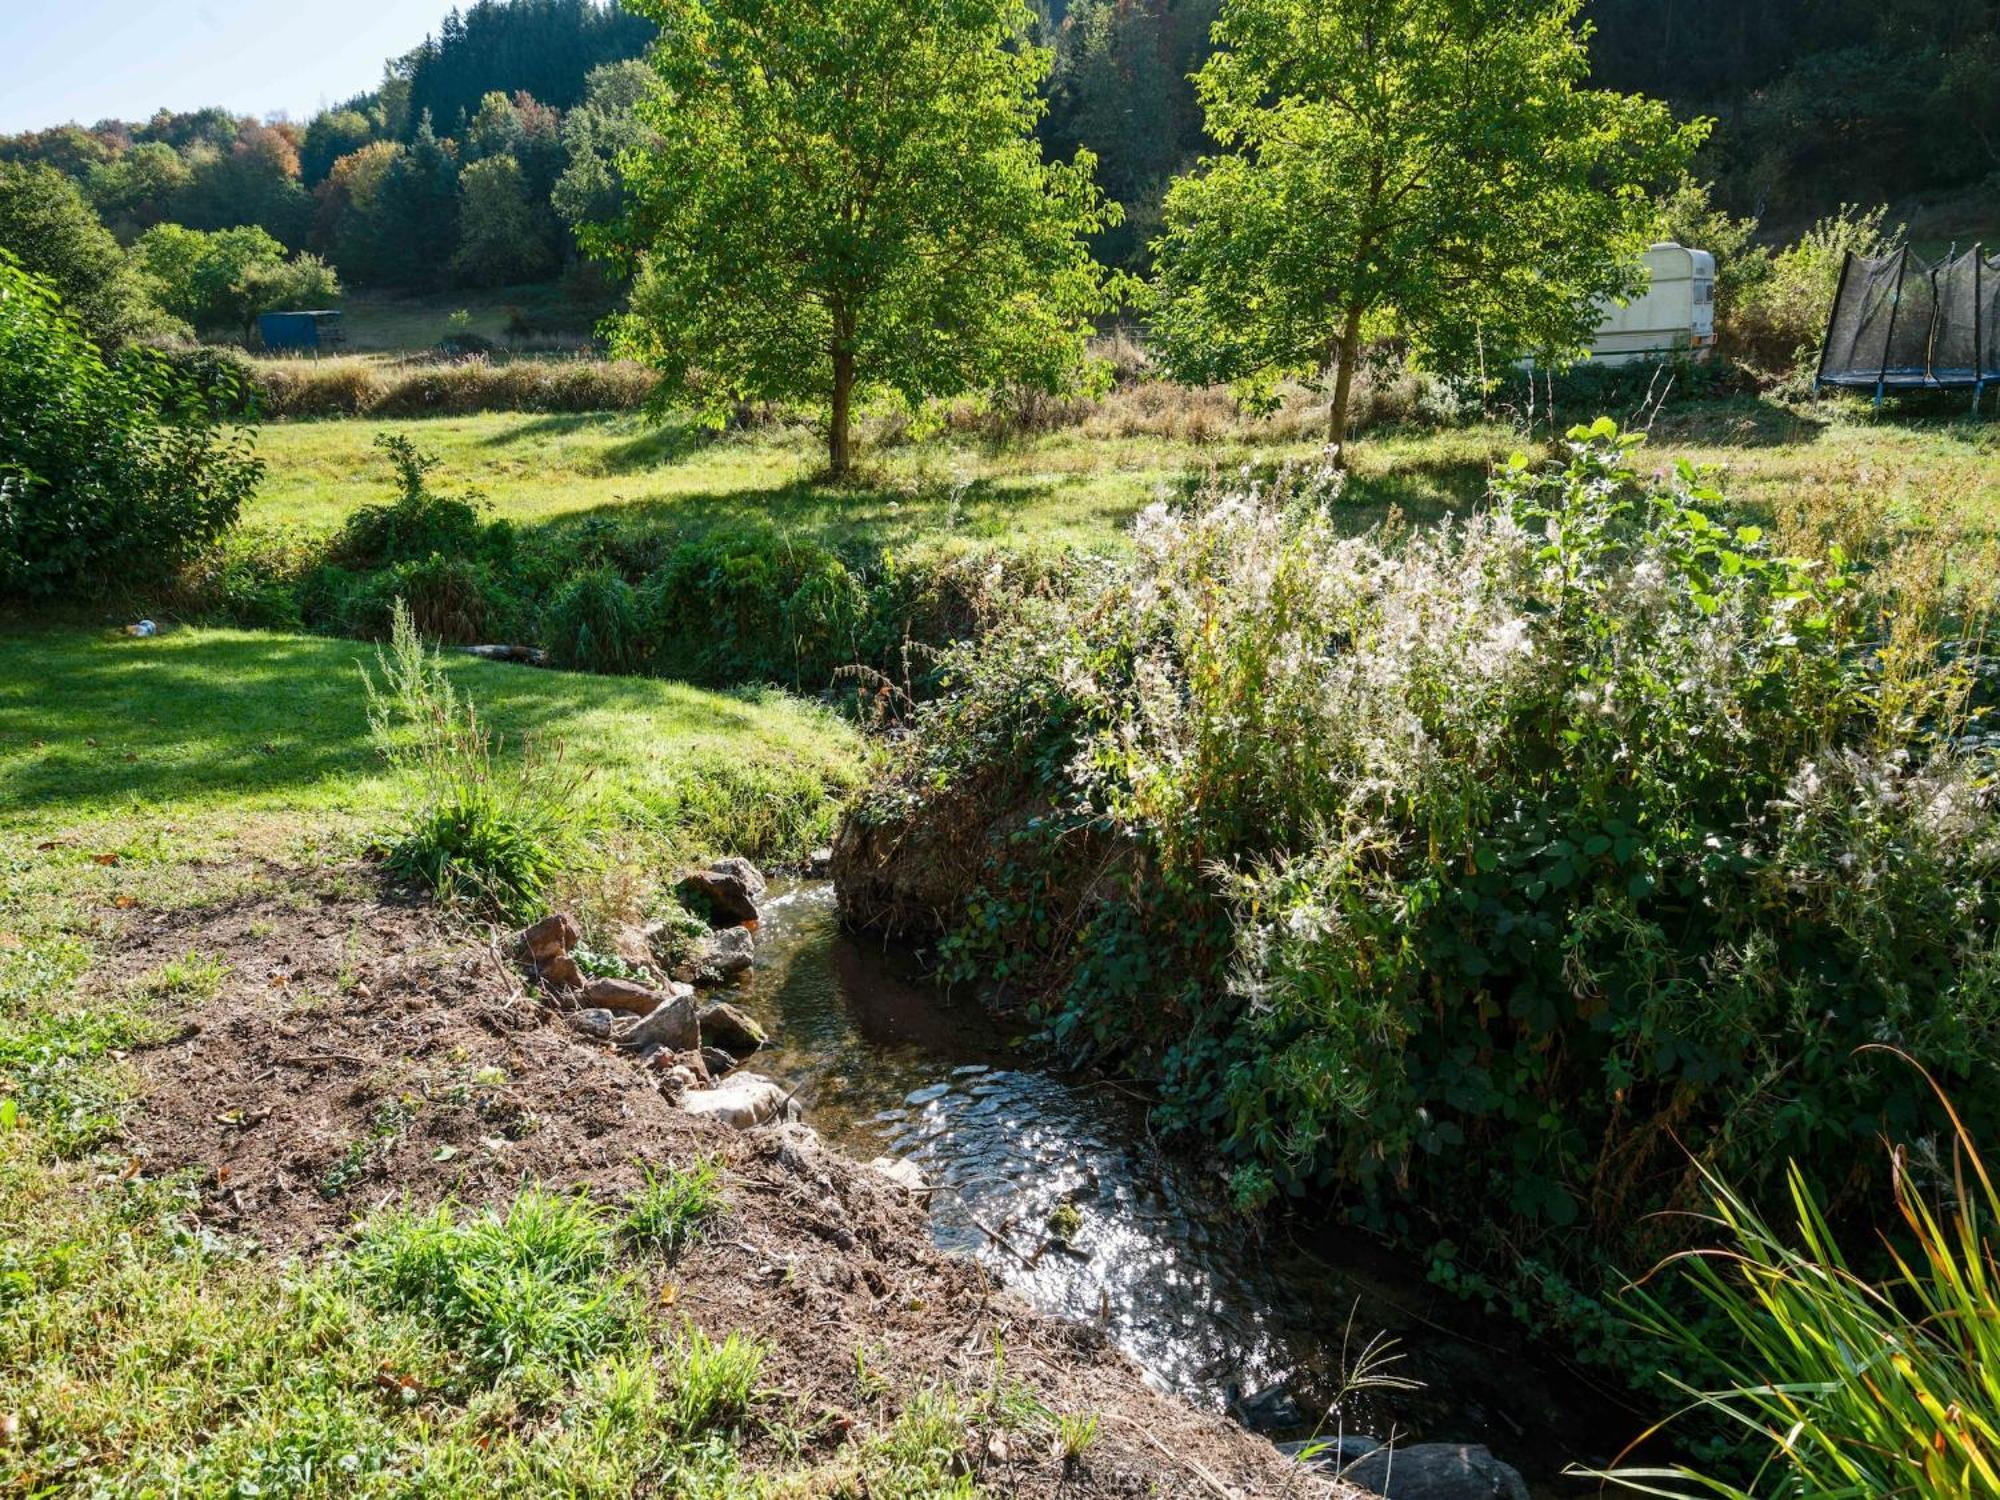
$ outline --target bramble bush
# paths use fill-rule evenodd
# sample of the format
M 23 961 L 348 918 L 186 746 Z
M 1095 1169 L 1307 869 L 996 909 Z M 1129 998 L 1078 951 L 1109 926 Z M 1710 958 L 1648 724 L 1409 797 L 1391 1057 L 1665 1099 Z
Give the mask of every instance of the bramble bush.
M 70 589 L 158 581 L 214 543 L 231 526 L 262 475 L 246 429 L 223 425 L 207 397 L 145 349 L 133 348 L 109 364 L 65 311 L 50 286 L 0 250 L 0 594 L 47 595 Z
M 1911 1140 L 1937 1124 L 1926 1092 L 1862 1044 L 1900 1045 L 1946 1081 L 1974 1120 L 2000 1113 L 1995 799 L 1982 763 L 1960 746 L 1978 713 L 1977 649 L 1990 596 L 1940 583 L 1918 593 L 1833 551 L 1812 561 L 1778 555 L 1758 529 L 1718 520 L 1726 501 L 1693 470 L 1642 480 L 1628 439 L 1607 422 L 1575 431 L 1548 469 L 1514 460 L 1482 515 L 1419 532 L 1342 537 L 1328 508 L 1340 476 L 1308 469 L 1141 516 L 1135 565 L 1099 588 L 1045 601 L 944 662 L 945 696 L 922 709 L 896 766 L 843 830 L 835 867 L 850 918 L 936 933 L 948 974 L 1011 991 L 1071 1056 L 1122 1062 L 1161 1084 L 1164 1119 L 1223 1141 L 1243 1199 L 1336 1191 L 1363 1217 L 1431 1251 L 1439 1277 L 1597 1326 L 1601 1268 L 1651 1259 L 1680 1232 L 1653 1210 L 1701 1205 L 1703 1168 L 1758 1193 L 1795 1157 L 1840 1208 L 1868 1193 L 1877 1132 Z

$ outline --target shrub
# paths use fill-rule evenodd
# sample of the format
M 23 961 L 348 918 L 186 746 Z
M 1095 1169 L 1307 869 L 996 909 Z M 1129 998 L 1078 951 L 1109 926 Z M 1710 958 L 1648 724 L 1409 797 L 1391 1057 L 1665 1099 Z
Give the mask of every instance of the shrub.
M 342 563 L 365 566 L 420 559 L 436 555 L 463 556 L 477 549 L 485 533 L 477 499 L 438 496 L 428 488 L 427 476 L 440 462 L 435 455 L 423 452 L 405 434 L 383 433 L 376 436 L 375 446 L 386 454 L 397 475 L 399 495 L 391 504 L 362 507 L 348 515 L 330 549 L 331 558 Z
M 578 781 L 563 765 L 561 756 L 527 740 L 513 761 L 499 761 L 491 734 L 480 723 L 472 703 L 460 701 L 446 677 L 441 660 L 422 643 L 407 607 L 397 600 L 393 608 L 391 646 L 377 656 L 382 684 L 364 670 L 372 736 L 389 765 L 411 783 L 416 803 L 387 857 L 390 870 L 446 899 L 468 898 L 510 920 L 530 920 L 544 908 L 550 887 L 580 852 L 575 821 Z
M 147 351 L 134 349 L 112 367 L 64 313 L 50 288 L 0 251 L 0 592 L 45 595 L 76 587 L 158 581 L 226 532 L 262 476 L 247 432 L 218 423 L 212 403 Z
M 1798 242 L 1772 256 L 1769 273 L 1745 290 L 1734 319 L 1733 340 L 1751 360 L 1769 371 L 1805 371 L 1814 368 L 1848 254 L 1870 257 L 1892 254 L 1903 245 L 1904 230 L 1887 228 L 1885 208 L 1864 209 L 1844 204 L 1837 213 L 1817 222 Z
M 767 530 L 711 535 L 684 543 L 641 586 L 642 626 L 660 673 L 706 684 L 768 680 L 794 686 L 824 687 L 839 667 L 869 658 L 867 634 L 871 613 L 866 593 L 843 561 L 829 550 Z
M 574 575 L 557 591 L 544 616 L 541 636 L 554 661 L 560 666 L 598 673 L 631 673 L 640 669 L 644 654 L 638 597 L 631 585 L 609 567 L 597 567 Z
M 1649 1211 L 1693 1202 L 1676 1135 L 1752 1190 L 1769 1186 L 1786 1155 L 1850 1194 L 1867 1186 L 1857 1143 L 1922 1123 L 1927 1099 L 1856 1046 L 1892 1039 L 1950 1080 L 1980 1120 L 2000 1113 L 1995 793 L 1954 739 L 1965 724 L 1987 603 L 1980 591 L 1892 592 L 1834 551 L 1814 564 L 1774 554 L 1758 530 L 1717 520 L 1724 499 L 1691 470 L 1649 485 L 1608 423 L 1575 432 L 1547 471 L 1514 461 L 1485 515 L 1408 536 L 1343 537 L 1327 504 L 1336 480 L 1316 470 L 1142 517 L 1134 566 L 1102 587 L 1048 599 L 945 662 L 946 697 L 920 710 L 895 772 L 842 832 L 838 870 L 849 917 L 941 931 L 948 972 L 1024 996 L 1065 1051 L 1143 1066 L 1163 1084 L 1165 1119 L 1221 1137 L 1246 1200 L 1336 1188 L 1379 1226 L 1440 1225 L 1431 1246 L 1440 1278 L 1589 1319 L 1602 1256 L 1629 1263 L 1673 1236 Z

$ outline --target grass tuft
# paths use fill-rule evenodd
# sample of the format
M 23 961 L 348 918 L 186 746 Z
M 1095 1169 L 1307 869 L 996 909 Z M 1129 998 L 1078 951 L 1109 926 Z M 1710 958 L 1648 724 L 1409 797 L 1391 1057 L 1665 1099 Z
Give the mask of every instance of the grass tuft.
M 627 1340 L 632 1314 L 624 1275 L 612 1265 L 612 1228 L 606 1215 L 587 1199 L 529 1190 L 502 1213 L 488 1210 L 461 1220 L 448 1204 L 426 1212 L 391 1212 L 363 1227 L 352 1254 L 351 1274 L 362 1295 L 383 1308 L 418 1313 L 467 1355 L 472 1376 L 487 1383 L 525 1368 L 570 1375 Z
M 670 1391 L 664 1404 L 671 1424 L 683 1437 L 694 1437 L 748 1415 L 756 1399 L 756 1380 L 771 1351 L 768 1344 L 733 1331 L 719 1342 L 690 1324 L 667 1352 Z
M 620 1234 L 632 1246 L 673 1256 L 695 1241 L 723 1210 L 719 1168 L 713 1160 L 703 1158 L 684 1170 L 670 1168 L 658 1174 L 648 1166 L 645 1185 L 631 1197 Z

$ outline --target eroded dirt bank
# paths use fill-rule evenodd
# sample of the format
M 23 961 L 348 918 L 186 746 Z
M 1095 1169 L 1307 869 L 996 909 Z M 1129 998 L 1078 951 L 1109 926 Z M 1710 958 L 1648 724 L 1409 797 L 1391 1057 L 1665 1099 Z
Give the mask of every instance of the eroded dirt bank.
M 972 1456 L 979 1483 L 1004 1495 L 1327 1496 L 1349 1493 L 1284 1460 L 1263 1440 L 1147 1388 L 1136 1368 L 1092 1329 L 1036 1314 L 967 1261 L 932 1248 L 921 1208 L 881 1173 L 834 1153 L 796 1125 L 738 1133 L 680 1113 L 630 1060 L 583 1038 L 524 989 L 491 939 L 421 907 L 374 896 L 367 872 L 285 872 L 281 895 L 263 894 L 190 912 L 117 912 L 102 974 L 111 983 L 194 951 L 221 958 L 230 968 L 219 996 L 189 1013 L 175 1036 L 135 1057 L 145 1092 L 128 1143 L 140 1170 L 193 1174 L 207 1223 L 255 1238 L 276 1256 L 332 1249 L 356 1218 L 389 1202 L 503 1203 L 530 1181 L 609 1197 L 639 1187 L 646 1168 L 715 1155 L 726 1173 L 727 1217 L 672 1268 L 656 1299 L 663 1329 L 688 1317 L 716 1337 L 736 1329 L 770 1340 L 769 1397 L 806 1414 L 817 1441 L 833 1447 L 879 1430 L 908 1398 L 936 1383 L 980 1384 L 1003 1349 L 1007 1371 L 1054 1409 L 1102 1414 L 1101 1436 L 1078 1467 L 1031 1444 L 988 1445 Z

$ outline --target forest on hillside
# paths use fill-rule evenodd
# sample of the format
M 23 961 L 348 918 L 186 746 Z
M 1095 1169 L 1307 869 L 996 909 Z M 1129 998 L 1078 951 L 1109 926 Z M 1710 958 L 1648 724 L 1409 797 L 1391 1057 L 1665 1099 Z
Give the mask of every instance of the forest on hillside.
M 403 56 L 387 60 L 380 86 L 300 122 L 242 117 L 224 107 L 52 127 L 0 139 L 0 163 L 45 167 L 67 179 L 123 245 L 166 223 L 209 232 L 256 225 L 284 249 L 325 258 L 347 284 L 419 291 L 543 280 L 565 269 L 587 283 L 573 230 L 619 209 L 618 152 L 641 138 L 633 110 L 649 75 L 634 63 L 654 37 L 653 24 L 611 0 L 477 0 Z M 1723 209 L 1758 219 L 1775 239 L 1849 203 L 1892 202 L 1900 211 L 1937 209 L 1952 230 L 1989 228 L 1978 201 L 2000 175 L 2000 2 L 1779 0 L 1753 7 L 1727 0 L 1591 0 L 1593 68 L 1603 86 L 1665 98 L 1680 116 L 1711 115 L 1718 124 L 1696 167 Z M 1165 186 L 1208 147 L 1190 76 L 1207 54 L 1219 0 L 1039 0 L 1032 30 L 1054 52 L 1040 137 L 1054 156 L 1093 150 L 1100 184 L 1126 211 L 1097 247 L 1108 262 L 1137 266 L 1158 229 Z

